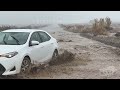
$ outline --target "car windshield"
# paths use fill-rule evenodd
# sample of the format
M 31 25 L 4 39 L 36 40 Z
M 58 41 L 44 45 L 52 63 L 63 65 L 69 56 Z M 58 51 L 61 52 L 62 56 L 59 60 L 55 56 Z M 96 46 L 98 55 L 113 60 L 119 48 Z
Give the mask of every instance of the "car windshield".
M 29 32 L 0 32 L 0 45 L 20 45 L 25 44 L 28 38 L 29 34 Z

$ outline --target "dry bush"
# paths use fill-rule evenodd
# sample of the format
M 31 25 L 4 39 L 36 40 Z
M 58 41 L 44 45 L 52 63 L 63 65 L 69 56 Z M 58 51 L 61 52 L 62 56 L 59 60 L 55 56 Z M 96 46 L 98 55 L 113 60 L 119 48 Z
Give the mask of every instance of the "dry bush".
M 100 18 L 100 20 L 96 19 L 93 20 L 92 29 L 92 33 L 95 35 L 93 36 L 102 35 L 107 35 L 108 34 L 108 30 L 112 27 L 109 26 L 111 26 L 111 22 L 110 18 L 106 17 L 104 20 L 104 18 Z
M 114 35 L 117 37 L 120 37 L 120 32 L 118 32 Z
M 106 22 L 106 28 L 107 30 L 111 30 L 112 29 L 111 26 L 112 22 L 110 18 L 108 17 L 105 18 Z
M 92 29 L 88 27 L 87 27 L 83 29 L 82 29 L 80 33 L 92 33 Z
M 38 29 L 43 27 L 47 27 L 49 25 L 32 25 L 20 26 L 20 27 L 12 25 L 1 25 L 0 27 L 0 31 L 11 29 Z
M 6 30 L 9 29 L 13 29 L 18 28 L 16 26 L 8 25 L 1 25 L 0 27 L 0 31 Z
M 110 37 L 102 35 L 99 36 L 99 35 L 96 37 L 95 38 L 92 34 L 86 33 L 80 33 L 80 37 L 81 36 L 91 39 L 98 41 L 107 45 L 110 45 L 115 47 L 119 47 L 120 49 L 120 37 Z
M 110 18 L 108 17 L 104 18 L 106 19 L 102 18 L 98 19 L 100 20 L 96 19 L 90 21 L 92 24 L 92 29 L 89 25 L 85 25 L 73 24 L 63 25 L 65 24 L 59 24 L 59 26 L 65 30 L 76 33 L 91 33 L 95 35 L 93 36 L 102 35 L 107 35 L 109 30 L 112 30 L 111 24 L 112 22 Z
M 71 24 L 65 25 L 61 24 L 60 27 L 67 31 L 73 32 L 76 33 L 92 33 L 92 30 L 89 25 L 83 25 L 75 24 Z

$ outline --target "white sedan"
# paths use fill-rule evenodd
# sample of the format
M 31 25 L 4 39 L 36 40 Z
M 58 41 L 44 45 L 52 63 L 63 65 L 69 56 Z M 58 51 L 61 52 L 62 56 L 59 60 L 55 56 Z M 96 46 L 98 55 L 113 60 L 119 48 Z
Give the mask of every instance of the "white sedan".
M 0 32 L 0 75 L 8 75 L 17 74 L 21 72 L 24 73 L 30 70 L 31 64 L 35 64 L 48 62 L 54 58 L 56 58 L 58 54 L 58 45 L 57 40 L 50 35 L 50 34 L 45 31 L 41 30 L 25 29 L 9 29 L 11 30 L 7 30 Z

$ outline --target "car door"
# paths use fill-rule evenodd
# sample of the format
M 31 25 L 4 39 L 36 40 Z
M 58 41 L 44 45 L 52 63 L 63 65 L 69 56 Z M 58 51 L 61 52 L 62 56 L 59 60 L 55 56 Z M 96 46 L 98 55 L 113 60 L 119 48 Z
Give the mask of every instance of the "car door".
M 39 30 L 39 34 L 42 40 L 42 44 L 44 45 L 44 52 L 43 50 L 44 56 L 43 57 L 44 59 L 42 60 L 46 60 L 50 58 L 52 53 L 51 52 L 52 47 L 51 46 L 51 40 L 50 42 L 51 38 L 47 33 L 40 31 Z
M 44 50 L 42 42 L 38 34 L 38 32 L 35 32 L 31 35 L 30 42 L 33 40 L 33 41 L 37 41 L 41 44 L 33 46 L 29 46 L 30 50 L 30 54 L 31 58 L 34 62 L 34 63 L 38 63 L 39 62 L 43 59 L 44 53 L 43 52 Z

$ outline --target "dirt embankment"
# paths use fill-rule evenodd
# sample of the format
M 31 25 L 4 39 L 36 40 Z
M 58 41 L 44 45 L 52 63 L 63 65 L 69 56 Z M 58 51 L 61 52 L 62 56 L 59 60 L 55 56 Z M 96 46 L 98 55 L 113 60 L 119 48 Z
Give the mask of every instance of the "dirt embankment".
M 95 79 L 114 78 L 120 78 L 120 55 L 116 53 L 120 52 L 115 50 L 117 49 L 116 48 L 111 46 L 106 45 L 97 41 L 85 38 L 79 35 L 79 33 L 75 33 L 64 31 L 58 26 L 57 25 L 55 26 L 49 26 L 48 28 L 44 28 L 42 29 L 47 30 L 52 29 L 51 33 L 50 31 L 49 33 L 58 40 L 60 52 L 62 54 L 58 61 L 60 61 L 60 64 L 59 62 L 55 62 L 55 64 L 53 64 L 46 68 L 42 68 L 38 67 L 35 69 L 29 75 L 25 75 L 11 76 L 6 78 L 29 79 Z M 71 59 L 70 56 L 73 55 L 74 59 Z M 67 53 L 66 51 L 67 49 Z

